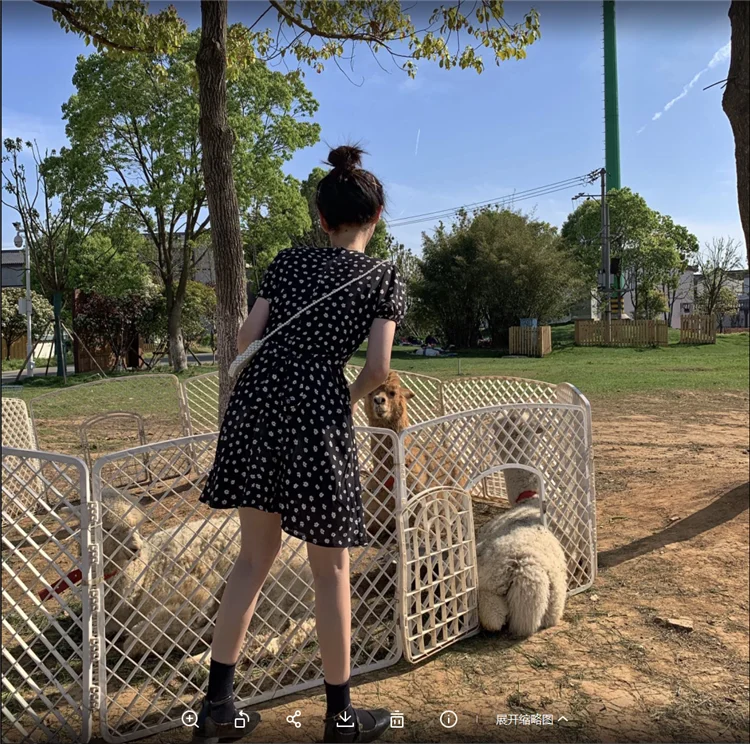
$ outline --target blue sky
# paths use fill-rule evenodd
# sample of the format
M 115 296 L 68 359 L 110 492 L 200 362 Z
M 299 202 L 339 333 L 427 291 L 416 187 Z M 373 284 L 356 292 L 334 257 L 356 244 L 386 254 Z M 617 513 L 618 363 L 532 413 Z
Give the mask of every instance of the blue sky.
M 604 156 L 601 2 L 507 2 L 506 15 L 513 22 L 532 6 L 541 12 L 542 39 L 529 48 L 527 60 L 496 65 L 488 57 L 485 73 L 443 69 L 423 62 L 414 82 L 382 56 L 385 73 L 364 46 L 356 49 L 351 82 L 332 64 L 321 75 L 308 70 L 305 81 L 320 103 L 321 144 L 296 154 L 287 170 L 301 179 L 328 154 L 326 145 L 352 139 L 363 142 L 370 155 L 364 163 L 386 183 L 391 220 L 494 198 L 570 178 L 602 167 Z M 721 85 L 703 92 L 704 87 L 727 76 L 730 31 L 727 2 L 617 2 L 617 29 L 622 183 L 644 195 L 650 206 L 688 226 L 702 243 L 720 235 L 743 239 L 737 205 L 733 137 L 721 107 Z M 75 91 L 71 82 L 77 55 L 90 52 L 78 37 L 63 32 L 52 20 L 50 11 L 25 0 L 2 2 L 2 136 L 36 138 L 43 149 L 66 144 L 60 106 Z M 571 209 L 571 198 L 580 188 L 516 204 L 559 226 Z M 392 229 L 400 240 L 419 253 L 421 232 L 434 226 L 430 221 Z M 254 20 L 265 3 L 231 1 L 230 22 Z M 192 29 L 199 24 L 199 2 L 175 2 Z M 2 244 L 5 249 L 13 244 L 12 212 L 3 207 Z M 426 3 L 415 12 L 427 13 L 434 5 Z

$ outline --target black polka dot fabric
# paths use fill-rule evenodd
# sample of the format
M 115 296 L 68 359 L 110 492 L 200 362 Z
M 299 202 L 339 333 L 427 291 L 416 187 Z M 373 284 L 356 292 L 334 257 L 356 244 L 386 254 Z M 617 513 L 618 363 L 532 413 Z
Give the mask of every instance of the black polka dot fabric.
M 267 334 L 308 304 L 375 266 L 375 270 L 311 309 L 267 341 L 237 379 L 221 428 L 215 461 L 200 500 L 215 508 L 251 507 L 281 515 L 283 531 L 315 545 L 338 547 L 362 546 L 368 542 L 364 524 L 359 467 L 351 413 L 351 401 L 343 368 L 366 338 L 375 319 L 402 321 L 405 310 L 404 288 L 394 266 L 346 249 L 301 247 L 282 251 L 269 267 L 258 295 L 271 303 Z

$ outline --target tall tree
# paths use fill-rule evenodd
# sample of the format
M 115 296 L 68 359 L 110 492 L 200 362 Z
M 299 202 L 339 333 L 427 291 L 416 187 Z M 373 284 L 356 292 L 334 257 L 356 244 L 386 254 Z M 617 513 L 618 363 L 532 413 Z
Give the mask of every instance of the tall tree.
M 722 101 L 723 109 L 728 118 L 734 134 L 739 211 L 745 239 L 746 259 L 750 266 L 750 4 L 745 0 L 732 0 L 728 13 L 731 26 L 731 44 L 730 63 L 726 86 Z
M 316 201 L 317 186 L 327 172 L 323 167 L 315 167 L 308 176 L 301 184 L 300 189 L 306 204 L 310 222 L 310 227 L 293 240 L 295 245 L 325 247 L 330 245 L 328 234 L 321 227 Z
M 420 303 L 437 321 L 448 342 L 457 346 L 475 346 L 481 326 L 488 328 L 494 346 L 502 346 L 507 339 L 507 329 L 522 318 L 531 317 L 546 322 L 566 314 L 581 292 L 580 267 L 565 248 L 555 228 L 530 216 L 509 210 L 481 209 L 472 214 L 462 213 L 451 229 L 440 226 L 433 236 L 423 236 L 423 258 L 421 262 L 421 277 L 416 280 L 414 292 Z
M 662 306 L 656 296 L 662 293 L 661 286 L 673 284 L 683 264 L 683 256 L 694 251 L 697 241 L 686 229 L 650 208 L 643 197 L 627 188 L 610 191 L 607 196 L 609 209 L 612 257 L 620 259 L 621 271 L 625 280 L 625 289 L 630 295 L 636 317 L 646 317 L 655 312 L 654 308 Z M 601 258 L 601 207 L 598 201 L 590 200 L 579 205 L 568 217 L 561 230 L 561 234 L 571 250 L 586 269 L 590 284 L 594 285 Z
M 671 327 L 675 308 L 678 302 L 689 299 L 692 288 L 692 278 L 687 282 L 686 273 L 689 267 L 696 259 L 699 248 L 698 240 L 686 227 L 674 223 L 670 217 L 665 215 L 659 215 L 659 230 L 663 235 L 665 240 L 670 241 L 676 250 L 679 257 L 672 269 L 667 271 L 661 284 L 660 290 L 666 302 L 666 307 L 664 314 L 667 325 Z
M 65 376 L 65 358 L 61 322 L 62 312 L 73 286 L 71 279 L 72 258 L 91 233 L 106 219 L 108 212 L 104 174 L 101 168 L 79 148 L 62 148 L 59 153 L 53 150 L 42 155 L 37 144 L 9 138 L 4 141 L 3 172 L 4 189 L 10 198 L 1 202 L 18 213 L 31 261 L 33 276 L 43 293 L 52 301 L 55 321 L 55 351 L 58 362 L 57 375 Z M 34 165 L 34 174 L 27 174 L 26 167 L 19 159 L 25 148 L 30 152 Z
M 120 297 L 127 294 L 152 291 L 155 289 L 153 276 L 149 268 L 142 259 L 147 250 L 144 237 L 136 230 L 114 224 L 109 224 L 97 229 L 77 246 L 71 255 L 70 282 L 71 286 L 86 293 L 95 293 L 111 297 Z
M 70 140 L 99 160 L 112 179 L 110 198 L 137 219 L 155 250 L 148 253 L 164 290 L 167 309 L 170 365 L 178 372 L 188 366 L 182 331 L 182 309 L 197 254 L 196 246 L 209 230 L 198 127 L 199 107 L 195 87 L 195 59 L 199 42 L 199 32 L 189 33 L 175 53 L 163 55 L 128 55 L 96 54 L 78 60 L 74 81 L 78 91 L 64 107 Z M 231 154 L 241 179 L 240 205 L 274 209 L 280 184 L 285 183 L 281 167 L 294 150 L 317 141 L 318 126 L 295 118 L 312 114 L 317 105 L 297 75 L 272 72 L 261 64 L 242 67 L 230 84 L 228 112 L 238 138 Z
M 431 236 L 423 232 L 423 242 L 420 280 L 413 287 L 414 294 L 427 315 L 434 319 L 447 343 L 462 348 L 469 348 L 476 345 L 483 319 L 484 299 L 487 289 L 488 264 L 477 241 L 473 240 L 470 232 L 472 217 L 465 211 L 459 213 L 453 225 L 449 227 L 441 223 Z
M 502 60 L 526 58 L 526 48 L 540 37 L 538 12 L 530 10 L 520 23 L 510 24 L 505 19 L 503 0 L 480 0 L 467 11 L 463 0 L 433 9 L 424 28 L 416 27 L 410 9 L 402 7 L 400 0 L 366 0 L 343 3 L 321 3 L 316 0 L 270 0 L 251 29 L 235 28 L 234 36 L 238 41 L 232 65 L 251 64 L 259 58 L 295 58 L 321 72 L 326 61 L 344 59 L 347 43 L 367 45 L 374 54 L 381 51 L 393 58 L 407 74 L 414 76 L 419 60 L 437 61 L 440 67 L 483 70 L 484 62 L 478 51 L 486 47 L 498 65 Z M 217 324 L 219 339 L 220 387 L 220 412 L 224 409 L 230 390 L 227 368 L 236 351 L 236 333 L 247 307 L 242 242 L 231 156 L 234 140 L 227 113 L 228 32 L 228 0 L 201 0 L 202 32 L 197 62 L 201 107 L 201 135 L 217 275 Z M 174 13 L 162 19 L 147 16 L 141 3 L 89 4 L 82 0 L 36 0 L 52 8 L 56 19 L 67 29 L 74 29 L 98 45 L 108 45 L 108 23 L 116 33 L 116 49 L 170 46 L 179 30 Z M 280 25 L 277 33 L 254 28 L 271 11 Z
M 699 274 L 696 278 L 696 304 L 700 312 L 707 315 L 722 317 L 729 303 L 727 294 L 731 280 L 731 272 L 741 267 L 740 248 L 732 238 L 714 238 L 711 242 L 706 244 L 703 251 L 698 254 L 697 261 Z M 737 293 L 733 293 L 735 306 Z

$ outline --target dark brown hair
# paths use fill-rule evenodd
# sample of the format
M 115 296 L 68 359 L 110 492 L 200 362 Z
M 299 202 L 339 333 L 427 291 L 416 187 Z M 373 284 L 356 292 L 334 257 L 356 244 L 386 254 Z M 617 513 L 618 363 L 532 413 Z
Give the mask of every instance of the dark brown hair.
M 333 169 L 319 182 L 316 195 L 316 205 L 331 230 L 335 230 L 345 225 L 364 225 L 373 221 L 379 209 L 385 205 L 385 198 L 383 186 L 373 174 L 361 168 L 361 158 L 365 153 L 358 145 L 344 145 L 330 151 L 327 162 Z

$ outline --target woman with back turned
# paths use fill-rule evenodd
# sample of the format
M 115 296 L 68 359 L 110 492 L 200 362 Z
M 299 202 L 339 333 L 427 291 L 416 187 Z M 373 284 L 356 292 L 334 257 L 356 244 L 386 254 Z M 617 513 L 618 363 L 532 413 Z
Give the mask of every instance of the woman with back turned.
M 306 542 L 308 558 L 314 579 L 316 627 L 324 672 L 327 704 L 324 733 L 325 742 L 368 742 L 377 739 L 389 724 L 388 711 L 353 709 L 349 696 L 351 619 L 348 548 L 368 544 L 364 523 L 358 460 L 352 420 L 353 406 L 387 378 L 395 329 L 404 316 L 404 288 L 392 265 L 364 255 L 384 206 L 384 190 L 378 178 L 360 167 L 362 150 L 347 146 L 332 150 L 327 161 L 333 167 L 318 185 L 316 200 L 322 226 L 331 238 L 331 248 L 301 247 L 282 251 L 268 268 L 253 309 L 237 335 L 240 352 L 320 298 L 341 289 L 304 312 L 267 341 L 239 377 L 223 420 L 214 464 L 200 500 L 217 509 L 239 508 L 242 546 L 223 595 L 214 633 L 207 695 L 193 740 L 204 744 L 241 739 L 259 723 L 261 717 L 254 712 L 245 728 L 234 728 L 233 676 L 261 588 L 280 549 L 283 531 Z M 367 337 L 367 360 L 355 383 L 347 385 L 344 367 Z M 355 727 L 336 725 L 344 720 Z

